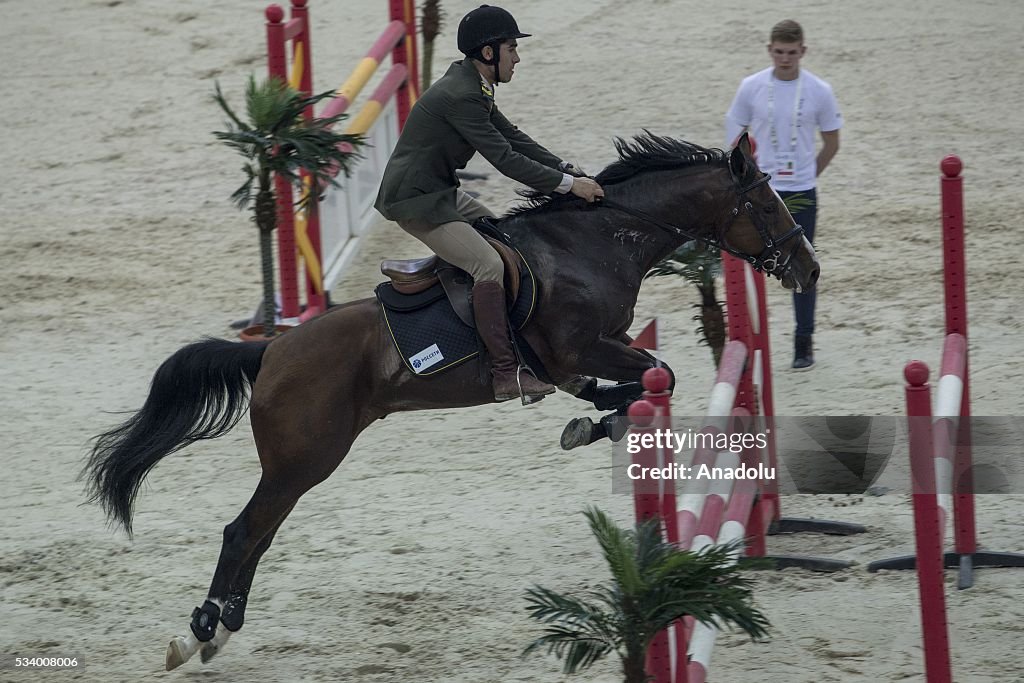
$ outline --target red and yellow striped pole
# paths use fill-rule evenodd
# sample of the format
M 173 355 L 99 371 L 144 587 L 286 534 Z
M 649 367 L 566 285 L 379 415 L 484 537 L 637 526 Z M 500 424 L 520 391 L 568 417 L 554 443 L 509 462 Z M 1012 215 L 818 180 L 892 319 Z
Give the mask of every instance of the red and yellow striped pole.
M 406 31 L 406 23 L 399 21 L 392 21 L 356 67 L 346 81 L 336 91 L 335 96 L 324 108 L 320 115 L 325 119 L 345 112 L 349 106 L 369 80 L 389 52 L 401 43 Z
M 368 100 L 353 119 L 346 130 L 347 134 L 354 134 L 365 135 L 381 112 L 388 101 L 396 92 L 401 93 L 403 84 L 408 81 L 408 73 L 405 65 L 395 64 L 371 95 Z

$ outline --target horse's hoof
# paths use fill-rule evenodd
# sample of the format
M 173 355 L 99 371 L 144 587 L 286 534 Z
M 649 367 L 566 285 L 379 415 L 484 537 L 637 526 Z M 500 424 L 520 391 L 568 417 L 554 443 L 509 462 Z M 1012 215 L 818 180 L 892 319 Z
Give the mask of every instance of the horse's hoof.
M 173 670 L 188 661 L 189 657 L 185 644 L 185 639 L 179 636 L 172 639 L 168 646 L 165 657 L 165 667 L 167 671 Z
M 220 625 L 217 630 L 213 639 L 202 644 L 200 648 L 200 657 L 203 664 L 207 663 L 220 652 L 226 644 L 232 632 L 222 625 Z
M 211 642 L 204 643 L 200 650 L 200 657 L 203 664 L 207 663 L 221 651 L 219 646 L 210 641 Z
M 588 416 L 583 418 L 574 418 L 568 423 L 564 429 L 560 439 L 560 444 L 562 449 L 568 451 L 580 446 L 588 445 L 591 441 L 591 437 L 595 424 Z

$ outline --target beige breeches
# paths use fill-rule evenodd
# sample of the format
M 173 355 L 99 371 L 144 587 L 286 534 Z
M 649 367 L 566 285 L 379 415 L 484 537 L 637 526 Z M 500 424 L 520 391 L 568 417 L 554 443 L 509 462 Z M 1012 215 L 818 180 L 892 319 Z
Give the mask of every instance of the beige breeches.
M 444 260 L 466 271 L 473 277 L 475 282 L 494 281 L 502 284 L 504 268 L 501 259 L 497 253 L 469 223 L 460 221 L 436 224 L 418 220 L 401 220 L 397 223 L 404 230 L 422 242 Z M 484 216 L 495 216 L 488 208 L 461 190 L 457 190 L 456 210 L 470 222 Z

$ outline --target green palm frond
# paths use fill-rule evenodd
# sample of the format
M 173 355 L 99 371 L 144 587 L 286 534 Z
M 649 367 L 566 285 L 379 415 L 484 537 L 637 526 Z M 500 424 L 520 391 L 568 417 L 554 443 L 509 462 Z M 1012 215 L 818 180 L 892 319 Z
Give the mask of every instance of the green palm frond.
M 231 201 L 240 209 L 244 209 L 254 195 L 254 185 L 257 179 L 257 171 L 255 165 L 248 163 L 243 165 L 242 169 L 246 176 L 246 180 L 230 197 Z
M 526 648 L 524 655 L 544 648 L 563 662 L 565 673 L 579 672 L 614 651 L 622 658 L 628 680 L 642 680 L 633 677 L 644 652 L 656 634 L 684 616 L 691 615 L 700 622 L 720 628 L 736 627 L 755 639 L 764 637 L 770 625 L 765 616 L 753 606 L 753 584 L 736 568 L 735 559 L 742 549 L 742 542 L 709 547 L 697 552 L 681 550 L 663 541 L 658 520 L 650 520 L 630 530 L 619 529 L 607 515 L 596 508 L 588 508 L 584 513 L 611 569 L 613 581 L 588 590 L 583 598 L 564 595 L 542 587 L 527 590 L 530 616 L 545 624 L 544 634 Z
M 344 114 L 323 118 L 304 119 L 303 113 L 323 100 L 334 96 L 334 91 L 330 91 L 306 97 L 277 77 L 258 82 L 251 75 L 245 91 L 246 120 L 242 119 L 228 103 L 218 83 L 215 87 L 214 100 L 228 117 L 225 130 L 214 132 L 214 136 L 249 161 L 256 170 L 254 174 L 247 172 L 246 181 L 232 194 L 232 200 L 242 208 L 252 201 L 257 191 L 270 191 L 270 177 L 278 175 L 294 186 L 299 187 L 304 172 L 315 180 L 317 191 L 306 197 L 304 201 L 313 201 L 329 186 L 338 186 L 336 175 L 340 172 L 350 174 L 353 162 L 361 157 L 357 149 L 365 143 L 362 136 L 335 132 L 331 127 L 348 116 Z
M 653 266 L 644 278 L 669 275 L 683 276 L 687 281 L 699 286 L 711 283 L 722 271 L 720 253 L 718 249 L 696 241 L 690 241 L 681 246 L 664 259 Z
M 616 583 L 628 592 L 639 588 L 642 578 L 637 562 L 636 541 L 635 536 L 617 527 L 607 515 L 597 508 L 590 507 L 584 513 L 601 548 Z
M 815 206 L 815 200 L 808 197 L 802 193 L 798 192 L 785 198 L 783 201 L 787 209 L 792 215 L 811 207 Z
M 608 614 L 598 607 L 581 599 L 565 596 L 540 587 L 527 590 L 530 616 L 546 624 L 543 635 L 530 644 L 524 652 L 524 656 L 542 648 L 564 661 L 564 673 L 574 673 L 587 667 L 616 649 L 616 628 L 609 628 Z
M 245 91 L 245 120 L 233 110 L 217 82 L 213 98 L 227 117 L 224 130 L 213 133 L 216 138 L 244 158 L 243 171 L 244 181 L 231 195 L 231 201 L 241 209 L 253 206 L 253 219 L 259 229 L 261 266 L 263 278 L 262 314 L 264 334 L 269 338 L 275 335 L 274 276 L 273 249 L 271 235 L 276 228 L 276 199 L 273 177 L 277 177 L 298 190 L 299 204 L 314 202 L 328 186 L 338 184 L 335 177 L 339 172 L 349 173 L 353 161 L 359 157 L 357 150 L 364 143 L 360 136 L 335 133 L 331 127 L 345 116 L 307 119 L 304 114 L 322 100 L 333 96 L 333 91 L 307 97 L 290 87 L 283 80 L 273 77 L 258 83 L 251 75 Z M 306 192 L 306 178 L 310 180 L 311 192 Z
M 230 119 L 230 125 L 239 130 L 248 130 L 249 126 L 236 115 L 224 96 L 219 84 L 219 82 L 215 82 L 214 100 L 221 108 Z
M 722 260 L 718 249 L 695 241 L 691 241 L 683 245 L 652 267 L 644 278 L 669 275 L 679 276 L 697 287 L 702 304 L 696 305 L 702 312 L 695 320 L 699 319 L 702 325 L 697 328 L 696 332 L 711 349 L 715 367 L 718 367 L 725 342 L 724 310 L 716 295 L 716 279 L 722 272 Z
M 570 674 L 581 672 L 616 649 L 604 640 L 594 638 L 573 629 L 553 624 L 545 629 L 545 634 L 537 639 L 528 646 L 522 655 L 526 656 L 537 650 L 543 650 L 563 661 L 563 673 Z

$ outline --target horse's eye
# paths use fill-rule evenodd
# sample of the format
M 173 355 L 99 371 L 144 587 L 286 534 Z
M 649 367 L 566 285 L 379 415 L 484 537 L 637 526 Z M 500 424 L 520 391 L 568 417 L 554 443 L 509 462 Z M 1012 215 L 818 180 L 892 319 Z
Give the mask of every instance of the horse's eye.
M 777 208 L 775 204 L 771 203 L 764 206 L 764 213 L 769 214 L 775 213 Z

